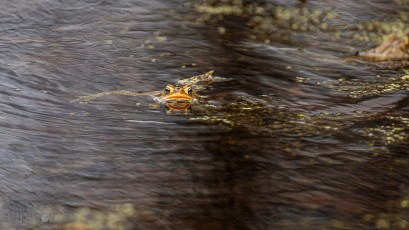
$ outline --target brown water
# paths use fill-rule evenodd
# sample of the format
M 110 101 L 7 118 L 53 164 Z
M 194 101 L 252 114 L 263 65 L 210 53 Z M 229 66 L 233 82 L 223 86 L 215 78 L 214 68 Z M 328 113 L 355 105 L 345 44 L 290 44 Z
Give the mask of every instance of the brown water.
M 389 68 L 386 64 L 362 62 L 344 62 L 342 58 L 360 49 L 376 45 L 375 41 L 360 39 L 354 35 L 363 34 L 374 37 L 385 31 L 357 28 L 359 23 L 380 20 L 384 22 L 406 20 L 409 7 L 402 1 L 309 1 L 305 7 L 310 11 L 335 12 L 335 17 L 323 14 L 316 20 L 295 22 L 292 28 L 267 12 L 261 13 L 261 19 L 270 18 L 273 22 L 266 27 L 254 27 L 254 14 L 209 16 L 191 3 L 180 1 L 56 1 L 52 0 L 30 1 L 4 1 L 0 11 L 0 76 L 1 107 L 0 210 L 2 229 L 79 229 L 85 225 L 92 229 L 369 229 L 380 228 L 409 229 L 409 144 L 409 96 L 407 88 L 374 95 L 364 90 L 365 85 L 385 84 L 404 75 L 403 67 Z M 232 79 L 217 83 L 201 94 L 209 95 L 209 106 L 195 106 L 190 114 L 167 115 L 163 107 L 152 106 L 153 101 L 147 97 L 107 96 L 86 104 L 70 103 L 78 96 L 113 90 L 153 91 L 182 78 L 204 73 L 212 68 L 217 75 Z M 270 8 L 301 9 L 299 1 L 271 1 Z M 354 91 L 364 93 L 355 99 Z M 328 20 L 330 27 L 319 27 Z M 260 0 L 259 6 L 267 5 Z

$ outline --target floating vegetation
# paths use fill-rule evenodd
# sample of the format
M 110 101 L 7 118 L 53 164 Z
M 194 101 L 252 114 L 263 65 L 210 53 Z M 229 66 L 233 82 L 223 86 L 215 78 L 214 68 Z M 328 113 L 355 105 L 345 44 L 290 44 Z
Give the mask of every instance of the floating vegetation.
M 376 211 L 364 214 L 362 217 L 363 222 L 373 225 L 377 229 L 409 229 L 409 223 L 408 218 L 409 214 L 408 209 L 409 199 L 407 196 L 396 200 L 392 200 L 388 202 L 388 207 L 389 207 L 387 212 L 376 212 Z
M 207 14 L 208 15 L 241 15 L 243 12 L 242 4 L 236 5 L 222 5 L 218 6 L 200 5 L 199 4 L 195 6 L 195 7 L 198 12 Z
M 388 114 L 386 115 L 378 116 L 370 118 L 369 120 L 382 120 L 384 124 L 376 124 L 369 127 L 363 129 L 364 133 L 369 137 L 375 139 L 381 140 L 387 144 L 398 143 L 406 143 L 409 139 L 409 133 L 408 135 L 409 127 L 409 117 L 400 115 L 392 114 Z
M 154 221 L 159 220 L 159 217 L 153 212 L 147 209 L 127 203 L 128 204 L 116 205 L 111 208 L 102 210 L 98 209 L 87 208 L 87 207 L 71 209 L 60 207 L 53 209 L 54 214 L 53 217 L 53 225 L 46 229 L 74 230 L 93 230 L 99 229 L 116 230 L 135 229 L 133 228 L 142 229 L 148 229 L 148 226 Z
M 278 29 L 284 29 L 288 30 L 305 32 L 308 31 L 327 30 L 331 29 L 328 23 L 333 19 L 337 18 L 338 16 L 335 12 L 329 11 L 325 11 L 318 9 L 313 9 L 293 7 L 286 7 L 278 6 L 268 10 L 266 15 L 255 15 L 250 18 L 248 25 L 256 32 L 263 34 L 269 34 Z
M 354 31 L 353 39 L 360 41 L 371 41 L 379 43 L 385 41 L 390 34 L 394 34 L 400 37 L 406 37 L 409 33 L 409 29 L 407 25 L 409 21 L 406 14 L 400 14 L 400 18 L 393 20 L 388 21 L 380 20 L 375 20 L 363 21 L 358 23 L 351 29 L 355 29 Z
M 226 16 L 238 16 L 243 22 L 242 24 L 247 26 L 247 30 L 251 31 L 250 38 L 260 40 L 267 42 L 273 39 L 288 39 L 288 33 L 292 31 L 301 32 L 328 30 L 335 30 L 331 23 L 334 18 L 335 20 L 338 16 L 333 10 L 311 9 L 303 7 L 294 7 L 274 6 L 270 4 L 246 3 L 240 0 L 230 1 L 221 1 L 209 0 L 193 6 L 203 16 L 196 20 L 203 22 L 217 23 L 222 22 Z
M 248 38 L 269 43 L 276 41 L 289 41 L 294 33 L 329 32 L 327 33 L 321 33 L 320 36 L 330 40 L 349 39 L 364 42 L 370 41 L 379 44 L 383 42 L 392 34 L 402 38 L 408 36 L 409 32 L 409 15 L 405 12 L 401 11 L 395 18 L 387 19 L 361 20 L 351 24 L 349 19 L 344 19 L 334 10 L 330 8 L 314 8 L 307 6 L 290 6 L 275 5 L 268 3 L 251 2 L 240 0 L 229 0 L 225 1 L 217 0 L 204 0 L 199 3 L 191 3 L 193 9 L 200 13 L 201 17 L 195 19 L 196 21 L 224 25 L 217 27 L 220 34 L 224 35 L 229 29 L 224 24 L 228 18 L 234 17 L 236 22 L 240 21 L 241 26 L 245 25 Z M 398 4 L 406 4 L 403 1 Z
M 409 139 L 409 114 L 404 112 L 393 112 L 395 113 L 381 114 L 368 114 L 364 113 L 355 115 L 353 134 L 376 142 L 380 142 L 387 145 L 395 143 L 408 143 Z
M 355 98 L 359 98 L 365 96 L 375 96 L 387 93 L 392 93 L 401 90 L 409 91 L 409 76 L 406 75 L 401 77 L 383 78 L 379 77 L 369 81 L 364 82 L 342 81 L 337 84 L 339 87 L 337 88 L 339 91 L 348 92 L 350 97 Z
M 406 143 L 409 139 L 409 114 L 403 112 L 399 113 L 387 114 L 368 113 L 363 111 L 357 111 L 350 113 L 328 113 L 324 112 L 320 113 L 302 112 L 289 108 L 277 106 L 270 106 L 275 103 L 259 100 L 252 100 L 251 97 L 245 97 L 222 107 L 208 105 L 200 111 L 200 115 L 189 118 L 192 120 L 216 124 L 222 124 L 233 129 L 244 129 L 250 134 L 272 136 L 281 136 L 285 133 L 290 133 L 300 137 L 305 137 L 315 135 L 331 136 L 338 135 L 347 135 L 359 136 L 361 141 L 371 145 L 375 142 L 382 142 L 383 144 L 402 143 Z M 273 98 L 267 98 L 269 101 Z
M 338 120 L 322 119 L 323 117 L 307 113 L 303 113 L 281 106 L 274 106 L 274 97 L 266 95 L 264 97 L 258 98 L 247 96 L 240 97 L 235 101 L 221 107 L 211 105 L 207 105 L 200 111 L 200 115 L 189 119 L 209 123 L 223 124 L 234 129 L 244 129 L 251 133 L 258 135 L 262 134 L 274 136 L 284 133 L 295 133 L 301 136 L 312 134 L 321 134 L 335 132 L 343 128 L 344 124 Z
M 368 128 L 364 131 L 366 131 L 368 136 L 371 137 L 375 136 L 380 137 L 380 136 L 384 138 L 385 142 L 388 144 L 399 142 L 401 142 L 407 139 L 407 128 L 401 127 L 400 127 L 396 124 L 391 124 L 393 125 L 374 127 Z

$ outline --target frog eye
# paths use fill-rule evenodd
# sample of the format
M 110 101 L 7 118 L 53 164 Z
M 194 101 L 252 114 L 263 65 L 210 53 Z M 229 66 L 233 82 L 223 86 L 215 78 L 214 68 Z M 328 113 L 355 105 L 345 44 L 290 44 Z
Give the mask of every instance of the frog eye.
M 190 87 L 188 87 L 187 92 L 189 95 L 192 95 L 192 88 Z
M 166 86 L 165 91 L 165 93 L 169 94 L 171 92 L 171 88 L 168 84 L 168 86 Z

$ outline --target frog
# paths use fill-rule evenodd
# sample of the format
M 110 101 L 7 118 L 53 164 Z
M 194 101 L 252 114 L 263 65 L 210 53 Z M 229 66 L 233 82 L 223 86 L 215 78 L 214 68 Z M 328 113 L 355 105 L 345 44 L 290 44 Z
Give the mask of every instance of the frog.
M 202 98 L 198 93 L 198 92 L 203 90 L 211 84 L 216 81 L 223 81 L 228 79 L 216 76 L 213 77 L 214 69 L 203 74 L 179 80 L 174 84 L 168 84 L 163 90 L 146 92 L 137 92 L 125 90 L 107 91 L 103 92 L 79 97 L 71 102 L 87 103 L 100 97 L 111 95 L 140 96 L 149 96 L 153 98 L 153 100 L 161 104 L 165 105 L 167 112 L 180 111 L 190 111 L 191 105 L 200 102 Z
M 191 105 L 197 102 L 199 96 L 195 93 L 190 85 L 185 85 L 180 87 L 177 85 L 168 84 L 165 88 L 160 94 L 154 95 L 154 100 L 165 105 L 166 113 L 171 114 L 175 112 L 175 111 L 179 111 L 183 113 L 191 113 Z

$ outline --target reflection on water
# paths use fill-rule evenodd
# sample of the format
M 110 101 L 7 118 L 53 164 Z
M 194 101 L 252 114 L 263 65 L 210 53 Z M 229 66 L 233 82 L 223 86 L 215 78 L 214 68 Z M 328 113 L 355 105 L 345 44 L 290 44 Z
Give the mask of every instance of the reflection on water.
M 217 1 L 188 2 L 172 1 L 57 1 L 43 0 L 39 1 L 7 1 L 2 5 L 0 20 L 2 28 L 0 39 L 1 110 L 0 207 L 0 228 L 99 229 L 368 229 L 379 228 L 408 229 L 408 161 L 409 146 L 408 85 L 405 75 L 406 62 L 392 63 L 344 62 L 342 58 L 375 45 L 385 33 L 406 29 L 408 6 L 404 1 L 309 1 L 304 5 L 297 1 L 272 1 L 221 3 Z M 110 91 L 153 92 L 179 80 L 215 69 L 216 75 L 230 79 L 202 87 L 200 94 L 205 99 L 197 104 L 167 104 L 173 113 L 169 116 L 163 107 L 156 107 L 150 98 L 119 94 L 106 96 L 87 104 L 70 102 L 80 96 Z

